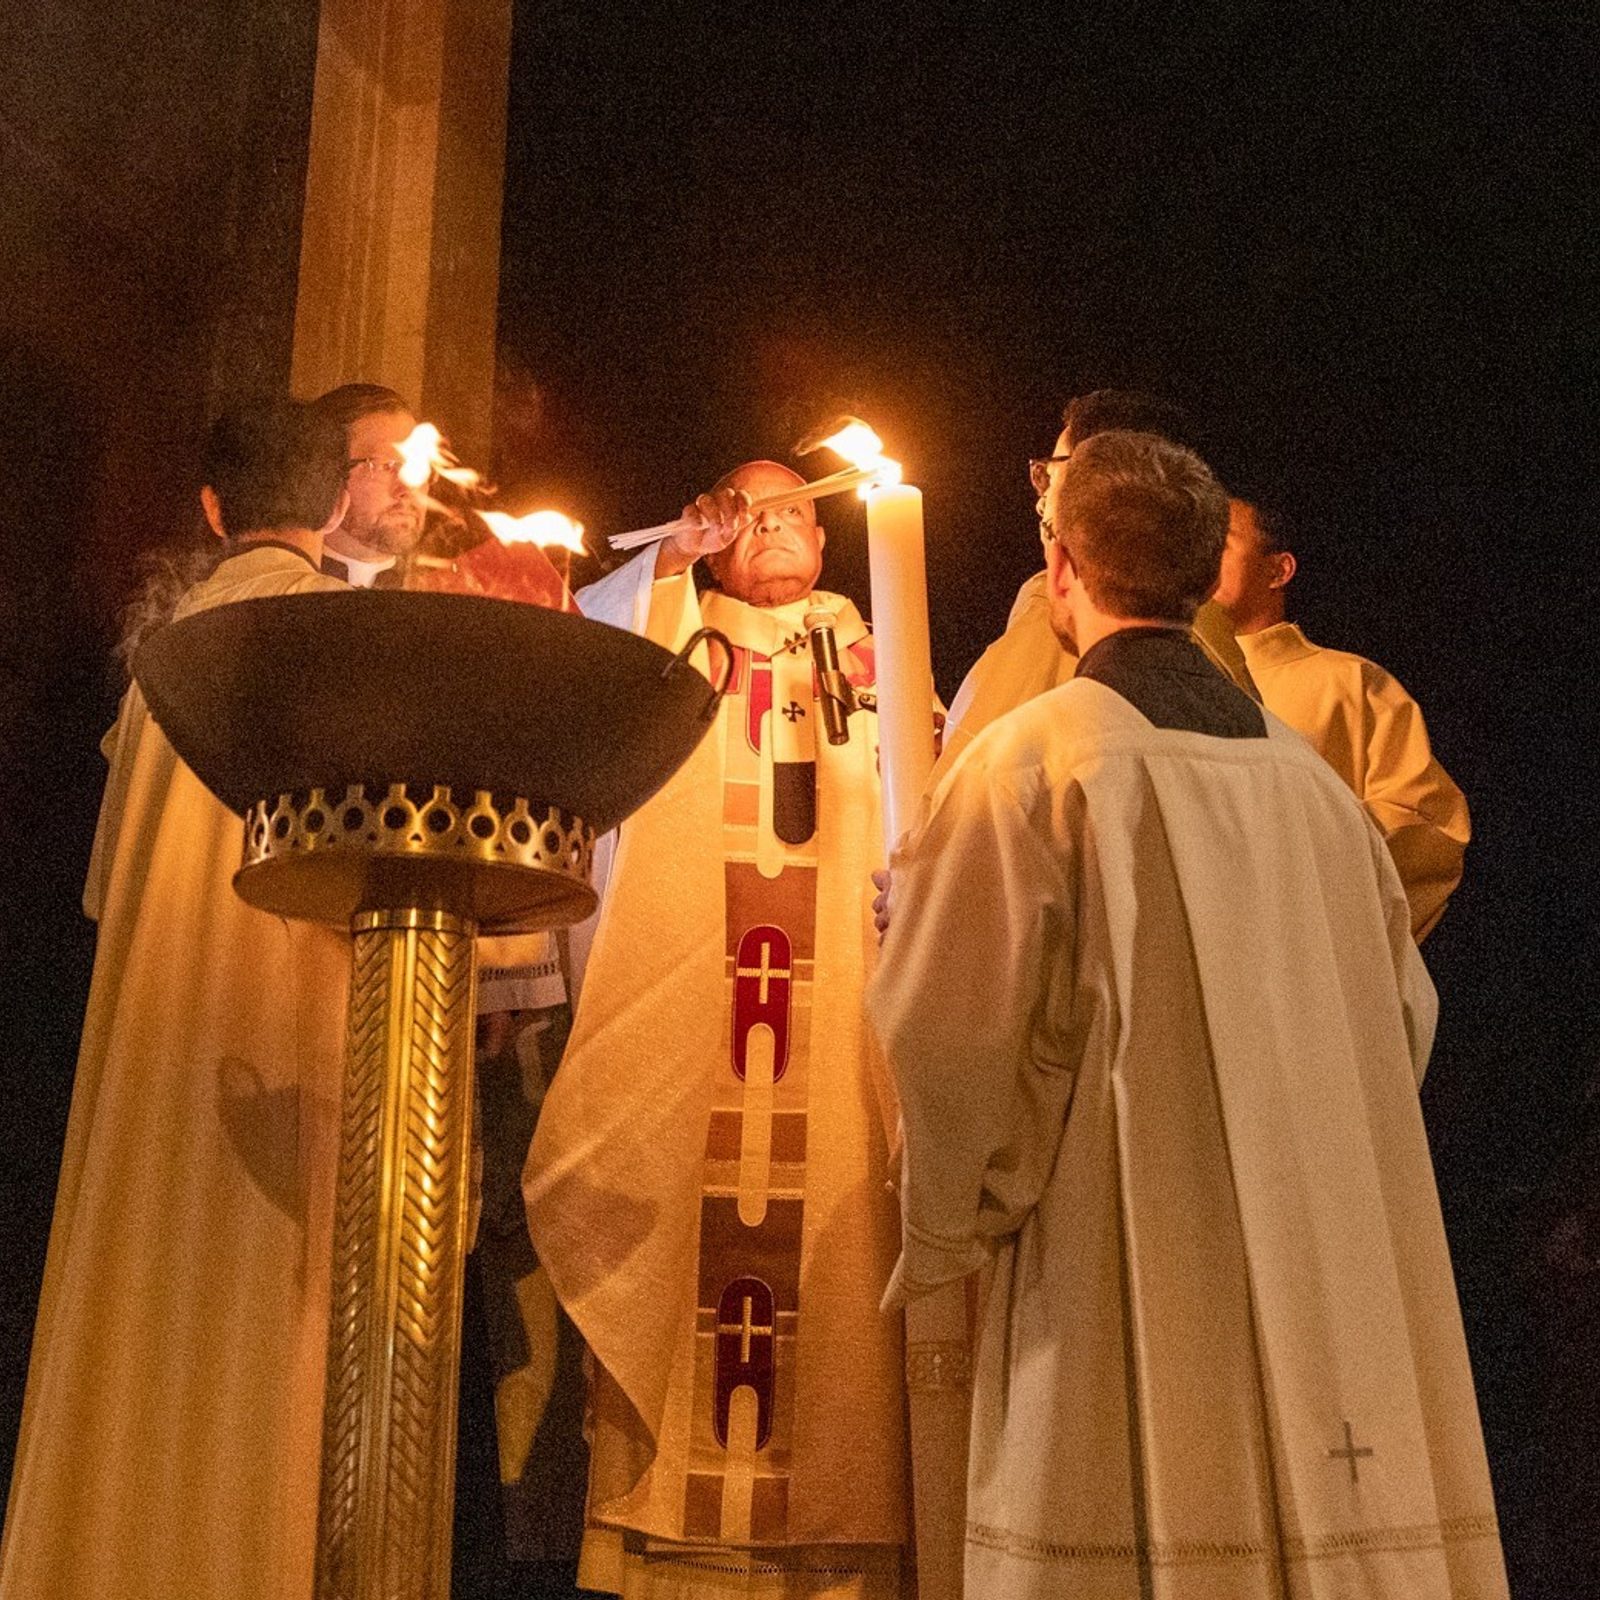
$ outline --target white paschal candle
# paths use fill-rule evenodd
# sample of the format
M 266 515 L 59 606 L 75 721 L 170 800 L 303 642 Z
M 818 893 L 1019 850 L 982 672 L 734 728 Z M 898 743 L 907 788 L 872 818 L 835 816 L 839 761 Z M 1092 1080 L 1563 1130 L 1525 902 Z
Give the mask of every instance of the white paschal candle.
M 871 601 L 878 704 L 878 725 L 886 855 L 911 823 L 934 762 L 933 694 L 921 491 L 911 485 L 898 484 L 866 491 Z
M 921 491 L 912 486 L 899 485 L 867 491 L 869 559 L 886 857 L 911 823 L 934 762 L 933 695 Z M 906 1307 L 907 1361 L 919 1590 L 924 1600 L 962 1600 L 970 1389 L 965 1287 L 957 1281 L 913 1302 Z

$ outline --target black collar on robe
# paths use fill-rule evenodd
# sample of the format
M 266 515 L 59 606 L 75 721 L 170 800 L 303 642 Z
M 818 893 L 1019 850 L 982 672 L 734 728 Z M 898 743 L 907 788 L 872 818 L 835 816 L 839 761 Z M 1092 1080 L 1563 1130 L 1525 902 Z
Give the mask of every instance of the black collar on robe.
M 1185 629 L 1139 626 L 1119 630 L 1099 641 L 1081 657 L 1074 675 L 1099 682 L 1120 695 L 1157 727 L 1227 738 L 1259 738 L 1267 736 L 1262 710 L 1214 665 Z

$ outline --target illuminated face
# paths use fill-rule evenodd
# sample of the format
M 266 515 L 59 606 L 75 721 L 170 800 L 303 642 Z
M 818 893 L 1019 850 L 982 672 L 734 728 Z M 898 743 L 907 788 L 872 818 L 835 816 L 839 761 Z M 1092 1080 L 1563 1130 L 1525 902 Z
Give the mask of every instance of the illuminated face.
M 708 564 L 726 593 L 757 606 L 777 606 L 808 596 L 820 575 L 825 532 L 817 523 L 814 502 L 800 501 L 765 510 L 724 550 L 708 558 Z M 800 484 L 803 478 L 775 462 L 755 462 L 734 471 L 723 482 L 756 498 Z
M 1229 510 L 1229 530 L 1221 561 L 1219 581 L 1212 597 L 1237 620 L 1254 615 L 1264 601 L 1270 601 L 1274 589 L 1281 587 L 1280 576 L 1282 556 L 1268 548 L 1257 521 L 1255 508 L 1247 502 L 1232 498 Z
M 384 411 L 360 418 L 348 429 L 347 460 L 351 462 L 346 481 L 350 496 L 350 508 L 339 531 L 328 539 L 330 548 L 365 559 L 404 555 L 414 547 L 421 535 L 425 513 L 422 492 L 401 482 L 398 471 L 401 460 L 398 446 L 415 427 L 415 418 L 406 411 Z

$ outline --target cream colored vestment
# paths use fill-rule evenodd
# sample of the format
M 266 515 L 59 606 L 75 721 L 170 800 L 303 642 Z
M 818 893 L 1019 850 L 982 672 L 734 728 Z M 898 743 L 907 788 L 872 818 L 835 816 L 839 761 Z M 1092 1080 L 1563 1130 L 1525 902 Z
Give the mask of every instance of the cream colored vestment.
M 1430 1048 L 1437 1003 L 1411 936 L 1405 900 L 1382 840 L 1329 767 L 1283 725 L 1268 718 L 1269 738 L 1225 739 L 1158 729 L 1109 687 L 1081 679 L 1037 698 L 979 738 L 936 790 L 895 869 L 895 914 L 867 1002 L 900 1088 L 906 1133 L 905 1242 L 895 1292 L 914 1295 L 992 1262 L 977 1351 L 967 1538 L 966 1600 L 1505 1600 L 1506 1588 L 1470 1372 L 1416 1090 Z
M 1422 712 L 1404 688 L 1385 670 L 1361 656 L 1312 644 L 1294 624 L 1285 622 L 1237 639 L 1269 709 L 1311 743 L 1360 800 L 1384 835 L 1410 903 L 1413 932 L 1419 942 L 1436 925 L 1461 878 L 1471 825 L 1466 798 L 1432 753 Z
M 976 735 L 996 719 L 1035 696 L 1071 680 L 1079 657 L 1064 647 L 1051 629 L 1045 571 L 1026 579 L 1020 587 L 1003 634 L 989 646 L 967 674 L 951 704 L 945 727 L 942 750 L 934 771 L 935 782 Z M 1261 699 L 1225 611 L 1208 601 L 1197 613 L 1192 633 L 1213 663 L 1252 698 Z
M 653 551 L 579 596 L 585 612 L 676 646 L 704 621 L 726 631 L 739 651 L 740 680 L 687 765 L 621 829 L 567 1052 L 543 1106 L 524 1185 L 538 1257 L 597 1361 L 589 1536 L 580 1582 L 636 1596 L 898 1596 L 908 1513 L 901 1320 L 877 1309 L 898 1242 L 880 1066 L 866 1033 L 859 997 L 876 943 L 869 905 L 879 837 L 874 720 L 858 713 L 843 747 L 817 740 L 804 604 L 757 609 L 714 592 L 698 598 L 687 574 L 652 584 Z M 784 829 L 785 779 L 815 761 L 815 831 Z M 838 613 L 840 651 L 868 637 L 848 600 L 818 595 Z
M 243 826 L 178 759 L 133 685 L 106 744 L 110 767 L 84 902 L 100 930 L 34 1341 L 0 1565 L 0 1595 L 13 1600 L 308 1600 L 312 1582 L 348 938 L 249 909 L 231 887 L 243 850 Z M 253 597 L 346 588 L 282 547 L 254 547 L 226 560 L 180 602 L 179 615 Z

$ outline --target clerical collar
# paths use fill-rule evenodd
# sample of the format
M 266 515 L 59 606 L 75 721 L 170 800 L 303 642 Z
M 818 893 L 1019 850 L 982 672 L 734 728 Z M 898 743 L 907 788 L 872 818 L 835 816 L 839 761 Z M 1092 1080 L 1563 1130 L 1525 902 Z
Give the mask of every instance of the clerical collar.
M 373 561 L 366 561 L 356 557 L 343 554 L 335 555 L 325 550 L 321 565 L 322 573 L 342 580 L 356 588 L 373 588 L 379 575 L 388 571 L 395 565 L 396 558 L 392 556 Z
M 1227 738 L 1259 738 L 1267 735 L 1261 709 L 1214 665 L 1185 628 L 1141 626 L 1122 629 L 1103 638 L 1081 657 L 1074 675 L 1096 681 L 1120 695 L 1157 727 Z
M 221 560 L 226 561 L 250 554 L 260 549 L 273 549 L 286 551 L 294 555 L 316 570 L 317 565 L 306 551 L 297 545 L 284 541 L 269 539 L 258 539 L 245 542 L 228 541 L 228 549 Z

